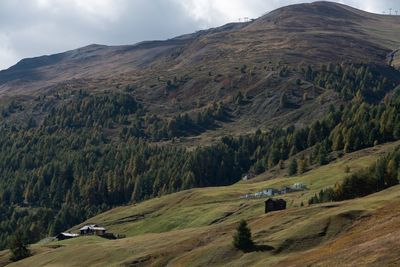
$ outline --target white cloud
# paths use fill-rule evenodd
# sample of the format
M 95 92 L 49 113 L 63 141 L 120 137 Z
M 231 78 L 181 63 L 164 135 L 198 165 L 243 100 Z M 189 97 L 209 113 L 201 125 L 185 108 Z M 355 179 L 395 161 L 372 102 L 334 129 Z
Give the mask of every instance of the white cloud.
M 240 18 L 246 17 L 255 18 L 275 9 L 287 5 L 308 2 L 313 2 L 316 0 L 272 0 L 268 1 L 258 0 L 186 0 L 174 0 L 178 3 L 182 5 L 193 18 L 207 26 L 213 26 L 231 21 L 236 21 Z M 348 5 L 371 12 L 380 13 L 384 10 L 388 11 L 388 7 L 392 7 L 395 11 L 396 7 L 400 9 L 400 3 L 395 0 L 378 1 L 374 0 L 337 0 L 337 2 Z
M 56 2 L 60 2 L 65 8 L 65 4 L 67 1 L 67 6 L 69 6 L 76 11 L 80 13 L 81 16 L 92 19 L 105 21 L 110 23 L 115 22 L 119 19 L 119 14 L 121 14 L 125 5 L 127 5 L 127 1 L 117 0 L 69 0 L 65 1 L 59 0 Z
M 195 20 L 200 21 L 203 25 L 208 27 L 213 26 L 232 21 L 236 21 L 240 18 L 249 17 L 254 17 L 258 16 L 263 13 L 257 7 L 262 6 L 266 7 L 269 5 L 268 2 L 256 0 L 249 0 L 245 1 L 237 0 L 219 0 L 215 1 L 209 0 L 192 0 L 182 1 L 176 0 L 176 2 L 182 5 L 186 10 Z
M 6 66 L 10 66 L 13 64 L 15 64 L 15 60 L 17 57 L 17 53 L 15 52 L 10 44 L 10 40 L 7 35 L 3 34 L 0 33 L 0 68 L 0 70 L 2 66 L 1 65 Z

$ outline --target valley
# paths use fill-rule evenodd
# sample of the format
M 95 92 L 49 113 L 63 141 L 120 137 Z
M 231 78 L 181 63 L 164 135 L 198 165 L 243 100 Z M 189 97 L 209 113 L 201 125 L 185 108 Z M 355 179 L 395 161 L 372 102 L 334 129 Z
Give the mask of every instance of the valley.
M 335 266 L 398 266 L 399 231 L 400 125 L 400 16 L 378 15 L 336 3 L 323 1 L 282 7 L 251 21 L 229 24 L 164 40 L 147 41 L 132 45 L 110 46 L 95 44 L 56 54 L 24 59 L 0 73 L 0 266 Z M 255 246 L 245 252 L 232 246 L 232 237 L 240 220 L 246 220 L 252 232 Z M 97 236 L 84 236 L 58 241 L 54 237 L 63 232 L 79 233 L 80 227 L 94 224 L 104 227 L 118 239 L 110 240 Z M 285 199 L 287 209 L 264 213 L 266 197 L 253 197 L 265 189 L 278 190 L 282 193 L 273 197 Z M 26 243 L 33 254 L 12 263 L 8 248 L 13 242 L 20 246 Z M 304 185 L 301 190 L 289 190 L 297 185 Z
M 367 197 L 342 202 L 321 204 L 308 206 L 307 202 L 310 197 L 323 189 L 341 181 L 346 176 L 345 166 L 349 166 L 353 172 L 368 166 L 399 143 L 397 142 L 351 153 L 326 166 L 314 169 L 300 176 L 288 177 L 280 176 L 274 179 L 263 181 L 263 175 L 257 178 L 258 182 L 241 182 L 232 186 L 198 189 L 193 189 L 146 201 L 140 204 L 119 207 L 96 216 L 71 229 L 74 233 L 82 225 L 94 223 L 104 226 L 111 232 L 126 234 L 126 238 L 115 240 L 109 240 L 98 237 L 82 237 L 61 241 L 44 241 L 32 246 L 34 256 L 9 266 L 60 266 L 67 262 L 69 266 L 79 266 L 83 264 L 93 266 L 118 266 L 122 265 L 143 266 L 185 266 L 224 265 L 239 266 L 246 263 L 255 266 L 275 265 L 280 266 L 302 266 L 315 263 L 329 265 L 333 264 L 358 265 L 369 264 L 379 266 L 397 263 L 396 251 L 390 248 L 399 245 L 396 236 L 400 234 L 396 227 L 398 214 L 399 191 L 397 186 Z M 288 203 L 288 210 L 264 214 L 264 199 L 245 200 L 239 199 L 240 195 L 270 187 L 288 186 L 296 182 L 306 183 L 310 190 L 297 193 L 290 193 L 282 196 Z M 248 220 L 256 243 L 260 248 L 254 252 L 244 253 L 236 250 L 231 243 L 235 225 L 241 219 Z M 382 242 L 393 242 L 391 246 L 382 245 Z M 390 234 L 390 241 L 381 239 Z M 0 258 L 0 262 L 5 261 L 6 253 Z M 379 247 L 379 252 L 373 252 Z

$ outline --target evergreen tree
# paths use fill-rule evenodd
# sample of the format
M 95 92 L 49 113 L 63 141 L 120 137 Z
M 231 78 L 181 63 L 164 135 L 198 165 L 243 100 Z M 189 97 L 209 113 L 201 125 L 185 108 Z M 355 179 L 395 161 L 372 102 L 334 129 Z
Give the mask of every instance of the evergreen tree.
M 279 104 L 280 108 L 285 108 L 289 106 L 289 102 L 287 97 L 285 93 L 282 93 L 280 98 L 280 102 Z
M 238 227 L 236 232 L 233 237 L 233 244 L 236 248 L 241 250 L 244 251 L 250 250 L 254 245 L 253 240 L 252 242 L 251 232 L 250 228 L 247 226 L 247 222 L 245 220 L 241 220 Z
M 302 173 L 306 172 L 307 168 L 307 163 L 306 159 L 300 159 L 298 162 L 298 174 L 304 174 Z
M 310 129 L 307 140 L 307 143 L 309 147 L 313 146 L 316 143 L 317 139 L 317 134 L 314 128 L 314 127 Z
M 298 169 L 298 165 L 296 159 L 292 159 L 289 166 L 288 174 L 291 176 L 295 175 L 296 174 Z
M 324 165 L 328 163 L 329 162 L 328 159 L 328 154 L 325 148 L 323 147 L 325 146 L 321 146 L 320 151 L 319 149 L 318 160 L 319 165 Z
M 25 258 L 30 256 L 31 254 L 23 239 L 22 234 L 18 229 L 10 239 L 9 247 L 11 254 L 11 258 L 9 258 L 13 261 L 17 261 Z
M 236 96 L 235 99 L 235 103 L 238 105 L 242 105 L 244 100 L 244 97 L 241 91 L 239 91 Z

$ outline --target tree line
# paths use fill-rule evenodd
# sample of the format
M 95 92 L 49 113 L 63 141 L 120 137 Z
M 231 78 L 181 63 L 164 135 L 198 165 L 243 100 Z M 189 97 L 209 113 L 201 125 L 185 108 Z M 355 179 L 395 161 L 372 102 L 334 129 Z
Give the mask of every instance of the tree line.
M 364 196 L 384 190 L 395 185 L 399 184 L 400 172 L 400 147 L 396 147 L 395 150 L 388 155 L 381 157 L 376 163 L 371 166 L 346 177 L 342 183 L 337 183 L 333 188 L 329 188 L 322 190 L 309 199 L 309 204 L 321 203 L 325 202 L 346 200 Z

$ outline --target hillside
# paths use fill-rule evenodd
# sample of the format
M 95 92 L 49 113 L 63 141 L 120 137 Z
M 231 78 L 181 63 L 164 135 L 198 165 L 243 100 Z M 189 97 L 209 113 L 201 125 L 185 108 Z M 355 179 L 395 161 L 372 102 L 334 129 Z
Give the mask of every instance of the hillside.
M 90 266 L 118 266 L 122 265 L 139 266 L 215 266 L 220 265 L 239 266 L 245 264 L 256 266 L 302 266 L 306 265 L 329 266 L 333 264 L 381 266 L 398 263 L 396 250 L 399 246 L 398 241 L 398 216 L 399 190 L 398 186 L 370 196 L 349 201 L 301 207 L 301 202 L 306 203 L 309 198 L 320 190 L 341 181 L 345 175 L 345 166 L 350 166 L 352 172 L 368 166 L 380 156 L 399 144 L 398 142 L 352 153 L 330 164 L 296 177 L 280 177 L 273 180 L 251 183 L 245 182 L 226 187 L 194 189 L 143 202 L 138 205 L 119 207 L 94 217 L 71 230 L 75 231 L 83 224 L 96 223 L 106 227 L 111 232 L 125 234 L 126 238 L 112 241 L 93 237 L 81 237 L 65 241 L 41 243 L 33 246 L 34 256 L 9 266 L 80 266 L 84 264 Z M 289 206 L 287 210 L 264 215 L 263 199 L 248 200 L 238 199 L 241 195 L 270 187 L 288 186 L 296 182 L 303 182 L 309 187 L 308 191 L 283 195 Z M 256 243 L 259 247 L 258 251 L 247 253 L 238 252 L 231 244 L 232 236 L 237 222 L 243 218 L 249 221 Z M 5 254 L 0 260 L 4 260 Z
M 0 74 L 0 250 L 7 248 L 14 237 L 32 243 L 36 256 L 25 260 L 27 265 L 46 265 L 50 254 L 57 265 L 84 247 L 90 252 L 103 245 L 103 254 L 87 258 L 90 265 L 118 264 L 125 260 L 138 265 L 188 262 L 192 265 L 221 264 L 224 259 L 236 264 L 291 263 L 295 261 L 320 261 L 332 242 L 344 242 L 353 235 L 345 229 L 363 229 L 388 216 L 380 214 L 379 209 L 388 210 L 396 200 L 400 174 L 400 151 L 396 148 L 400 139 L 400 71 L 397 67 L 400 42 L 400 16 L 385 16 L 369 13 L 329 1 L 283 7 L 250 22 L 230 24 L 162 41 L 148 41 L 133 45 L 115 46 L 92 45 L 58 54 L 23 60 Z M 286 195 L 289 209 L 269 216 L 263 214 L 263 201 L 239 199 L 241 195 L 268 187 L 291 186 L 296 182 L 305 182 L 310 190 Z M 45 238 L 91 221 L 102 224 L 111 231 L 127 235 L 125 239 L 107 242 L 101 239 L 81 238 L 59 243 L 35 243 Z M 232 230 L 241 218 L 249 219 L 260 251 L 242 255 L 230 246 Z M 117 252 L 114 257 L 106 251 L 111 243 Z M 8 251 L 0 253 L 0 263 L 7 261 Z M 349 260 L 344 251 L 335 250 L 344 261 Z M 172 245 L 177 248 L 169 259 L 166 255 Z M 246 182 L 241 179 L 245 176 L 254 178 Z M 331 201 L 336 204 L 321 204 Z
M 128 85 L 133 88 L 135 96 L 143 102 L 150 112 L 168 116 L 184 112 L 195 112 L 213 102 L 228 101 L 240 91 L 249 97 L 247 105 L 235 113 L 237 117 L 232 124 L 224 125 L 216 135 L 221 135 L 224 128 L 228 132 L 234 130 L 240 132 L 251 131 L 258 127 L 295 121 L 307 121 L 321 115 L 325 110 L 315 103 L 318 96 L 328 94 L 325 98 L 327 102 L 338 104 L 330 93 L 309 84 L 296 88 L 294 81 L 299 78 L 300 66 L 348 62 L 386 64 L 386 55 L 399 46 L 400 18 L 395 16 L 384 16 L 368 13 L 339 4 L 327 2 L 316 2 L 311 4 L 294 5 L 276 10 L 248 23 L 234 23 L 217 28 L 186 35 L 163 41 L 144 42 L 136 45 L 115 47 L 93 45 L 59 54 L 23 60 L 11 68 L 0 72 L 0 94 L 7 98 L 18 96 L 40 95 L 72 89 L 87 89 L 92 92 L 105 91 L 117 91 Z M 294 116 L 290 110 L 279 110 L 279 100 L 283 92 L 295 99 L 297 109 Z M 278 74 L 282 68 L 297 69 L 289 72 L 287 77 L 282 77 Z M 310 101 L 302 102 L 300 97 L 305 93 L 311 96 Z M 169 80 L 173 86 L 167 86 Z M 314 115 L 309 116 L 311 109 Z

